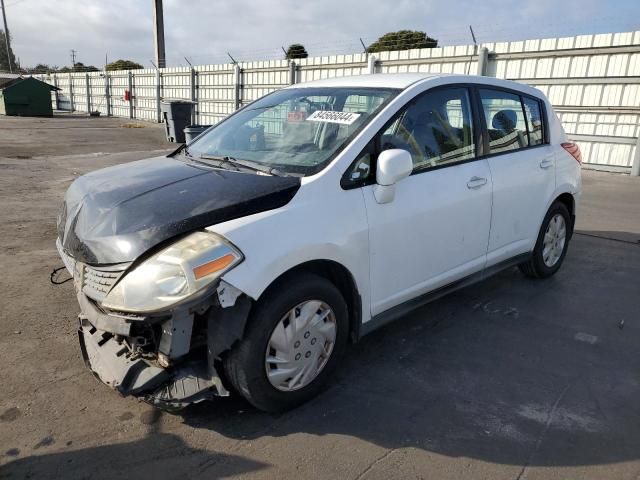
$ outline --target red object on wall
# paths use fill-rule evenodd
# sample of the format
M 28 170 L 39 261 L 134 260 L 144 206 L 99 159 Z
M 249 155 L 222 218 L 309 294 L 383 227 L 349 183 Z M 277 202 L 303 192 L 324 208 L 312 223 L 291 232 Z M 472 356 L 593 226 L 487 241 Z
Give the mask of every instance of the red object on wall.
M 123 97 L 124 101 L 129 101 L 131 100 L 130 93 L 128 89 L 126 89 L 125 88 Z

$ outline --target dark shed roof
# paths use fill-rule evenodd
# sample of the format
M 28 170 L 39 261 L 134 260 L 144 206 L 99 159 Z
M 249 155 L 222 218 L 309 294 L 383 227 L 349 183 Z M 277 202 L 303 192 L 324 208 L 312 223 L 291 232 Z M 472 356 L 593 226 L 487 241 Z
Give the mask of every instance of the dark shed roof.
M 29 80 L 35 81 L 47 86 L 52 90 L 61 90 L 61 89 L 50 84 L 37 79 L 32 77 L 26 77 L 28 78 L 20 77 L 14 78 L 2 76 L 0 73 L 0 90 L 5 90 L 24 81 Z

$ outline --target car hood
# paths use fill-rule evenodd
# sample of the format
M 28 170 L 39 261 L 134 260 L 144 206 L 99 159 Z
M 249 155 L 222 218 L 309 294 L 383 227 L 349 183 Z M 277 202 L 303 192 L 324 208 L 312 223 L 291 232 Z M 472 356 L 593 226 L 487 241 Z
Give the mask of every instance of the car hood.
M 79 261 L 95 265 L 131 262 L 151 248 L 171 238 L 221 222 L 284 206 L 292 199 L 300 186 L 300 178 L 270 176 L 216 169 L 170 157 L 158 157 L 102 169 L 80 177 L 74 181 L 66 193 L 63 208 L 58 220 L 58 234 L 64 251 Z

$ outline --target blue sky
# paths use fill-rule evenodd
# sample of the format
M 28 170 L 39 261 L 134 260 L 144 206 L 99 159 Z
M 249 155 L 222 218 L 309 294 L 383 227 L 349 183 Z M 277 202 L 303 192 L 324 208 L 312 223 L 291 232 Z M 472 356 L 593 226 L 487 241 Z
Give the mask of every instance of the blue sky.
M 169 66 L 185 65 L 185 55 L 195 64 L 226 62 L 228 51 L 239 60 L 282 57 L 280 48 L 294 42 L 303 43 L 312 56 L 361 51 L 359 37 L 369 44 L 385 32 L 401 29 L 423 30 L 440 41 L 441 45 L 470 43 L 468 24 L 472 25 L 480 42 L 640 30 L 640 0 L 377 0 L 226 0 L 165 0 L 165 31 Z M 149 66 L 153 57 L 152 28 L 152 0 L 5 0 L 14 51 L 24 66 L 46 63 L 60 66 L 70 64 L 69 49 L 78 50 L 77 60 L 86 64 L 103 65 L 106 53 L 110 60 L 128 58 Z

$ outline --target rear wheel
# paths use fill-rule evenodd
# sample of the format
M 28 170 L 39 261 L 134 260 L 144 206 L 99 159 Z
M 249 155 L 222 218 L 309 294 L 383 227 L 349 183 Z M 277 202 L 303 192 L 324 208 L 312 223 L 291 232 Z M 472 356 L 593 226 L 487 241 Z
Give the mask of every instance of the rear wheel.
M 520 270 L 526 275 L 535 278 L 545 278 L 555 274 L 560 267 L 566 254 L 571 234 L 571 228 L 570 215 L 565 205 L 560 202 L 555 202 L 550 208 L 542 224 L 536 244 L 530 260 L 519 265 Z
M 235 389 L 257 408 L 272 412 L 290 409 L 317 395 L 325 385 L 346 347 L 348 334 L 348 314 L 346 304 L 339 290 L 329 281 L 316 275 L 304 273 L 281 282 L 269 290 L 259 301 L 251 317 L 245 337 L 230 353 L 225 360 L 225 369 L 228 377 Z

